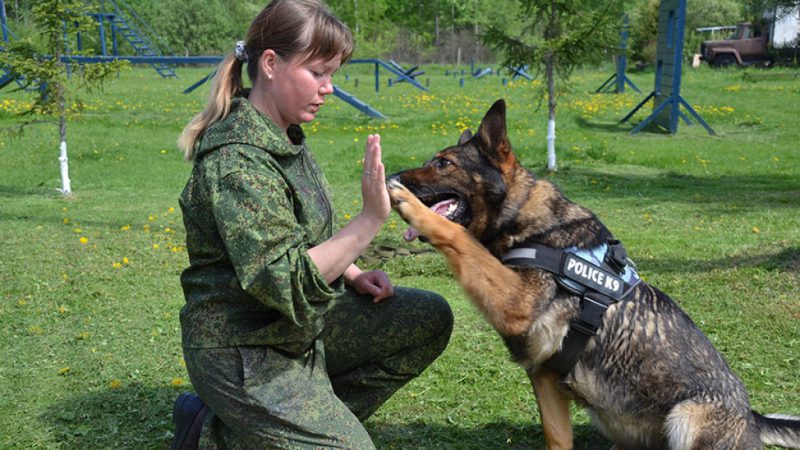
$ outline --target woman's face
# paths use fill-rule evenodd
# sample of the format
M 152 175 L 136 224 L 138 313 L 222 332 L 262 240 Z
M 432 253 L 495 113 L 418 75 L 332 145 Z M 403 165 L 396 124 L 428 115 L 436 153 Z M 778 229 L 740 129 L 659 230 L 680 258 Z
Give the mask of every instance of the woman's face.
M 331 59 L 318 59 L 308 60 L 299 55 L 291 60 L 285 61 L 276 56 L 272 70 L 267 73 L 267 88 L 271 101 L 266 105 L 273 120 L 283 129 L 287 129 L 289 125 L 309 122 L 313 120 L 325 101 L 325 97 L 333 92 L 333 75 L 339 68 L 341 64 L 341 54 Z

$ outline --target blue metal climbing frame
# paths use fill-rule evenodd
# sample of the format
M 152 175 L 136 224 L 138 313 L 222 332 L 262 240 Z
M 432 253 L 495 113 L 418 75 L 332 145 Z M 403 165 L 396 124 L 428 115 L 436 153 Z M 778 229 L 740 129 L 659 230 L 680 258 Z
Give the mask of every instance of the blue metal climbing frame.
M 119 57 L 119 41 L 117 37 L 121 36 L 132 48 L 135 56 L 146 57 L 160 57 L 164 55 L 173 53 L 166 43 L 132 7 L 122 0 L 102 0 L 100 12 L 89 14 L 97 20 L 100 36 L 101 50 L 102 56 L 109 56 L 106 27 L 110 30 L 111 55 Z M 177 76 L 170 62 L 163 60 L 154 60 L 149 63 L 162 77 L 168 78 Z M 82 50 L 79 43 L 78 50 Z M 80 44 L 80 35 L 77 40 Z

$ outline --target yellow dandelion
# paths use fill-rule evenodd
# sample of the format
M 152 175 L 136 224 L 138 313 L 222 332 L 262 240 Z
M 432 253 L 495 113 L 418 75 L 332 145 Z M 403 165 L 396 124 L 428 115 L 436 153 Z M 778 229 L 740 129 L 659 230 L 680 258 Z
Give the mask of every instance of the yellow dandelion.
M 129 264 L 129 259 L 127 257 L 123 257 L 122 262 L 124 264 Z
M 130 225 L 125 225 L 120 228 L 121 231 L 129 231 L 130 229 Z
M 112 265 L 113 268 L 118 269 L 122 268 L 122 264 L 118 262 L 113 262 Z
M 79 240 L 81 244 L 85 244 L 84 245 L 88 243 L 88 238 L 85 237 L 85 236 L 81 236 Z
M 64 224 L 68 224 L 70 223 L 70 219 L 65 217 L 64 219 L 63 217 L 63 222 Z
M 122 387 L 122 384 L 120 380 L 116 379 L 113 379 L 109 384 L 110 389 L 118 389 Z
M 153 246 L 154 249 L 159 249 L 160 247 L 161 246 L 157 243 L 154 243 Z
M 182 377 L 176 377 L 171 380 L 171 385 L 174 387 L 179 387 L 184 385 L 185 383 Z
M 755 234 L 759 234 L 761 231 L 759 227 L 755 226 L 753 226 L 751 231 Z
M 63 367 L 58 370 L 58 375 L 64 376 L 68 374 L 70 372 L 70 368 L 68 367 Z

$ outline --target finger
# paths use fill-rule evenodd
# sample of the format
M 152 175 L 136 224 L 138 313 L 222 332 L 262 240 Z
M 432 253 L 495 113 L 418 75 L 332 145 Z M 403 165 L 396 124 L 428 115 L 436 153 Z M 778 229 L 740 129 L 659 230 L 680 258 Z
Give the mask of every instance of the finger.
M 367 140 L 364 157 L 364 170 L 372 170 L 374 163 L 374 148 L 376 144 L 376 135 L 368 135 Z
M 377 165 L 382 163 L 382 155 L 381 138 L 379 134 L 374 134 L 373 154 L 373 158 L 372 162 L 373 166 L 377 168 Z

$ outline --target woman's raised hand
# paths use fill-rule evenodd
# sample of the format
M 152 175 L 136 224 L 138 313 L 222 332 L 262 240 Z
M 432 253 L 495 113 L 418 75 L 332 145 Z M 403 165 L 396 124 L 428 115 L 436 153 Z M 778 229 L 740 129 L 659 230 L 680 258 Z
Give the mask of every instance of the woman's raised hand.
M 371 219 L 383 223 L 389 215 L 391 211 L 391 206 L 390 201 L 386 187 L 385 176 L 385 169 L 381 159 L 381 155 L 380 134 L 368 135 L 364 158 L 364 168 L 361 182 L 363 203 L 362 214 Z

